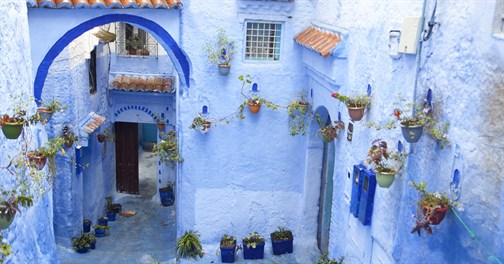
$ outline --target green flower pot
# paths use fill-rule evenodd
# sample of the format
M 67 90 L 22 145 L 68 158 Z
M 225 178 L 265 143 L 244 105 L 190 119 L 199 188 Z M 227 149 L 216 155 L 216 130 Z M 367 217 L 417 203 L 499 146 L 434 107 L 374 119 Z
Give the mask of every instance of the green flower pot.
M 7 216 L 9 215 L 0 213 L 0 230 L 7 229 L 12 223 L 15 217 L 15 214 L 9 217 Z M 5 207 L 5 205 L 1 204 L 0 203 L 0 208 L 2 211 Z
M 390 172 L 376 172 L 376 179 L 379 186 L 383 188 L 389 188 L 392 184 L 394 182 L 396 171 L 392 171 Z
M 303 115 L 307 113 L 309 109 L 309 106 L 311 105 L 307 104 L 300 104 L 302 103 L 298 104 L 297 109 L 299 112 L 299 113 Z
M 20 135 L 22 131 L 23 125 L 22 123 L 11 123 L 7 122 L 2 125 L 2 131 L 7 139 L 17 139 Z

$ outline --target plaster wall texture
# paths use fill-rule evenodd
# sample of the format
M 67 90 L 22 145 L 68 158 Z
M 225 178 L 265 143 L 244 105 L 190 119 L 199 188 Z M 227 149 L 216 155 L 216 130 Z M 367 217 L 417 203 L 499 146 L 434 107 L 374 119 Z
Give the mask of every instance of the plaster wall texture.
M 239 75 L 251 74 L 252 82 L 259 84 L 260 95 L 278 104 L 286 106 L 302 91 L 307 92 L 307 83 L 300 57 L 301 48 L 294 43 L 293 37 L 308 26 L 308 20 L 295 18 L 309 17 L 314 3 L 307 1 L 292 3 L 259 2 L 251 1 L 222 1 L 217 4 L 212 1 L 185 1 L 181 19 L 182 47 L 192 61 L 191 88 L 181 95 L 178 122 L 184 160 L 178 181 L 177 221 L 179 236 L 187 229 L 198 229 L 204 244 L 216 244 L 224 233 L 234 235 L 240 240 L 251 231 L 256 231 L 266 237 L 280 225 L 292 229 L 295 235 L 300 234 L 304 185 L 304 166 L 306 137 L 290 137 L 287 123 L 289 118 L 285 110 L 273 111 L 263 106 L 257 115 L 250 114 L 246 107 L 244 120 L 238 120 L 233 114 L 244 99 L 240 94 L 241 82 L 237 79 Z M 279 22 L 283 23 L 281 60 L 277 62 L 264 62 L 244 61 L 245 20 L 258 20 Z M 218 28 L 225 29 L 231 40 L 235 41 L 237 53 L 233 56 L 231 71 L 228 76 L 220 76 L 216 67 L 207 61 L 203 48 L 207 41 L 212 41 Z M 230 115 L 230 125 L 220 124 L 204 136 L 197 131 L 188 129 L 192 120 L 201 109 L 206 104 L 211 117 L 221 117 Z M 299 238 L 300 245 L 306 240 Z
M 10 95 L 30 95 L 33 88 L 31 70 L 30 45 L 26 5 L 24 1 L 7 0 L 0 2 L 0 55 L 0 64 L 2 68 L 0 75 L 0 101 L 4 102 L 0 106 L 1 114 L 11 112 L 14 106 Z M 21 214 L 17 214 L 13 223 L 8 229 L 2 230 L 3 240 L 11 245 L 13 253 L 3 263 L 33 263 L 37 260 L 48 262 L 56 257 L 53 229 L 45 227 L 52 225 L 52 202 L 51 191 L 49 191 L 30 208 L 23 208 Z M 13 156 L 20 151 L 20 141 L 8 140 L 2 136 L 0 140 L 0 163 L 5 167 L 9 162 L 9 156 Z M 38 143 L 46 138 L 43 128 L 31 126 L 32 142 Z M 0 169 L 1 187 L 6 190 L 12 187 L 11 176 L 5 169 Z M 35 110 L 35 104 L 31 102 L 28 114 L 33 114 Z
M 406 16 L 421 16 L 423 3 L 419 1 L 389 2 L 350 1 L 318 1 L 315 11 L 314 21 L 330 28 L 342 28 L 348 33 L 347 52 L 347 79 L 341 86 L 331 85 L 330 76 L 309 72 L 314 90 L 314 105 L 326 105 L 332 117 L 337 117 L 338 109 L 342 112 L 344 121 L 348 122 L 346 109 L 329 96 L 331 90 L 347 94 L 354 92 L 365 93 L 368 82 L 373 87 L 372 106 L 364 119 L 354 125 L 353 142 L 349 143 L 343 138 L 337 140 L 334 182 L 333 217 L 331 228 L 330 257 L 345 255 L 349 261 L 385 263 L 394 262 L 428 263 L 434 260 L 445 263 L 493 263 L 492 256 L 503 259 L 502 240 L 502 186 L 501 165 L 503 160 L 501 144 L 498 139 L 502 134 L 502 119 L 498 109 L 502 104 L 504 54 L 504 43 L 491 37 L 492 17 L 495 1 L 474 2 L 460 1 L 438 2 L 436 20 L 442 25 L 435 28 L 431 39 L 424 43 L 421 58 L 418 88 L 414 94 L 416 56 L 404 55 L 396 61 L 388 56 L 388 32 L 392 29 L 400 29 L 402 18 Z M 398 140 L 403 140 L 399 130 L 379 131 L 368 129 L 363 123 L 370 120 L 386 122 L 395 106 L 391 104 L 399 93 L 408 100 L 420 102 L 424 99 L 428 88 L 433 89 L 434 115 L 438 120 L 450 123 L 449 136 L 452 146 L 442 149 L 428 135 L 424 135 L 410 154 L 406 170 L 395 181 L 390 189 L 377 188 L 371 227 L 359 227 L 367 235 L 360 237 L 351 229 L 353 216 L 349 216 L 347 167 L 364 160 L 372 140 L 376 138 L 385 138 L 394 148 Z M 462 192 L 460 200 L 464 209 L 459 212 L 462 219 L 477 235 L 482 244 L 472 239 L 453 213 L 449 212 L 441 225 L 433 227 L 433 236 L 409 234 L 415 220 L 411 215 L 415 213 L 417 194 L 408 184 L 411 180 L 426 182 L 429 190 L 449 192 L 449 184 L 452 180 L 454 167 L 462 168 L 461 183 Z M 463 161 L 454 163 L 455 145 L 459 145 Z M 434 1 L 427 1 L 427 20 L 432 12 Z M 313 66 L 308 59 L 304 61 L 309 66 Z M 360 247 L 347 241 L 356 241 Z M 321 68 L 318 72 L 330 71 Z

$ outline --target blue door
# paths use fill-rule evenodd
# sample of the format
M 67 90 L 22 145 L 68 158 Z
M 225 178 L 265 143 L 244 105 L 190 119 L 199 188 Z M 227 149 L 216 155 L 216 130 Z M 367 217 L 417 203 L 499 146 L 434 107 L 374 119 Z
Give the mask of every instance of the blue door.
M 317 236 L 317 242 L 320 252 L 327 252 L 329 244 L 329 236 L 331 216 L 333 187 L 333 177 L 334 167 L 335 151 L 334 142 L 324 143 L 321 179 L 321 183 L 319 203 L 318 223 Z
M 156 124 L 142 124 L 143 130 L 143 142 L 156 143 L 157 143 L 157 128 Z

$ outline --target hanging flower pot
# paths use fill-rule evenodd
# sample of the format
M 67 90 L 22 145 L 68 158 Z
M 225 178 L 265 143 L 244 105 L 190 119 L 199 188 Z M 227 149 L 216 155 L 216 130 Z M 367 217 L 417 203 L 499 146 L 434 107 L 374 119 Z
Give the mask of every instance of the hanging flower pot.
M 20 212 L 18 207 L 17 206 L 16 201 L 16 197 L 12 196 L 9 200 L 1 202 L 0 203 L 0 230 L 2 230 L 8 228 L 12 223 L 14 219 L 17 212 Z
M 249 109 L 251 113 L 255 114 L 259 112 L 261 107 L 261 103 L 256 103 L 252 101 L 249 101 L 248 103 Z
M 383 188 L 389 188 L 392 184 L 394 181 L 396 172 L 395 170 L 392 170 L 388 171 L 376 171 L 376 179 L 379 186 Z
M 423 213 L 426 220 L 432 225 L 438 225 L 444 218 L 449 207 L 435 208 L 424 206 L 423 209 Z
M 47 157 L 46 157 L 37 151 L 29 151 L 27 155 L 29 160 L 29 166 L 38 170 L 42 170 L 44 167 L 46 163 L 47 159 Z
M 200 127 L 200 131 L 203 135 L 204 134 L 208 133 L 211 126 L 211 122 L 210 121 L 203 123 Z
M 44 124 L 50 121 L 54 112 L 54 111 L 44 107 L 40 107 L 38 108 L 37 109 L 38 113 L 40 116 L 42 123 L 44 123 Z
M 421 137 L 423 132 L 423 125 L 407 126 L 403 126 L 405 125 L 401 124 L 401 128 L 402 134 L 406 141 L 410 143 L 417 143 Z
M 218 65 L 219 73 L 219 74 L 223 76 L 227 76 L 229 73 L 230 72 L 230 68 L 231 66 L 227 64 L 220 64 Z
M 160 131 L 164 131 L 166 126 L 165 123 L 159 122 L 158 121 L 157 126 Z
M 103 143 L 105 141 L 106 137 L 104 134 L 98 134 L 97 137 L 99 143 Z
M 22 131 L 23 126 L 23 122 L 4 122 L 2 126 L 2 131 L 6 138 L 9 139 L 17 139 L 20 135 Z
M 362 118 L 364 114 L 364 107 L 347 107 L 350 118 L 354 121 L 360 121 Z
M 65 139 L 65 143 L 64 143 L 66 147 L 70 148 L 74 143 L 73 139 Z
M 7 214 L 9 213 L 4 214 L 0 212 L 0 230 L 7 229 L 12 223 L 15 217 L 15 213 L 14 215 Z M 0 210 L 4 209 L 3 208 L 1 204 L 0 206 Z
M 307 113 L 309 109 L 310 103 L 302 101 L 298 101 L 297 105 L 297 109 L 299 112 L 299 113 L 303 115 Z

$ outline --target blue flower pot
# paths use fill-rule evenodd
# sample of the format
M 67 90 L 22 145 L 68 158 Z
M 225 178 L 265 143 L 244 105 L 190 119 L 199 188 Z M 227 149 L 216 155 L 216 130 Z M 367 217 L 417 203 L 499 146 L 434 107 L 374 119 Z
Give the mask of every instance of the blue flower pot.
M 407 127 L 401 125 L 401 131 L 404 138 L 407 142 L 412 143 L 417 143 L 421 137 L 423 133 L 423 126 L 420 125 Z
M 91 229 L 91 221 L 86 219 L 85 219 L 83 223 L 83 232 L 85 233 L 89 233 Z
M 281 255 L 287 253 L 292 253 L 293 251 L 293 239 L 289 240 L 272 240 L 272 244 L 273 252 L 274 255 Z
M 243 249 L 244 259 L 263 259 L 264 257 L 264 247 L 265 243 L 258 244 L 255 248 L 249 247 L 251 248 L 247 248 L 247 246 L 244 242 L 243 244 Z
M 174 194 L 173 190 L 167 191 L 161 191 L 160 189 L 160 194 L 161 204 L 164 206 L 172 206 L 174 203 Z
M 105 232 L 106 234 L 105 230 L 101 229 L 95 229 L 95 236 L 97 237 L 101 237 L 105 236 Z
M 107 226 L 108 226 L 108 219 L 99 219 L 98 221 L 98 225 Z
M 96 247 L 96 242 L 91 242 L 90 245 L 90 249 L 95 249 Z
M 116 214 L 115 212 L 113 213 L 107 213 L 108 222 L 109 221 L 115 221 L 116 219 Z
M 234 263 L 235 259 L 236 245 L 229 247 L 220 247 L 221 253 L 221 259 L 222 263 Z
M 79 253 L 85 253 L 89 250 L 85 247 L 81 248 L 79 248 L 75 250 Z

